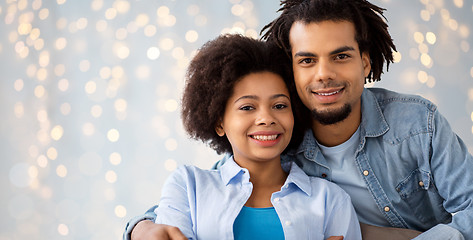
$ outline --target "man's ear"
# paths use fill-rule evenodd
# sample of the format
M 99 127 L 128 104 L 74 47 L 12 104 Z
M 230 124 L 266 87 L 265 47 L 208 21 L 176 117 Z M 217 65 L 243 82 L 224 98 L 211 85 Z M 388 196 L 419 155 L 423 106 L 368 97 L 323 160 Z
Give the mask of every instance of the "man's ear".
M 368 52 L 364 52 L 363 54 L 362 52 L 362 61 L 364 70 L 364 74 L 365 78 L 368 77 L 368 76 L 371 71 L 371 60 Z
M 219 135 L 221 137 L 223 137 L 225 134 L 225 132 L 221 123 L 222 122 L 218 123 L 216 127 L 215 126 L 215 130 L 218 136 Z

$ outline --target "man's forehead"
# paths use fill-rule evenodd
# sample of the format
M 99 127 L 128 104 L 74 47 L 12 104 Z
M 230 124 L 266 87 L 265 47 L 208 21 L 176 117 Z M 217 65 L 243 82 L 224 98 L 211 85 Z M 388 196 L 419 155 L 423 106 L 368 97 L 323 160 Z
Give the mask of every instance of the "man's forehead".
M 316 51 L 332 52 L 343 47 L 346 50 L 358 50 L 358 44 L 355 38 L 356 33 L 353 23 L 346 21 L 333 21 L 311 22 L 296 21 L 292 26 L 289 33 L 289 42 L 291 47 L 291 51 L 302 51 L 307 52 Z

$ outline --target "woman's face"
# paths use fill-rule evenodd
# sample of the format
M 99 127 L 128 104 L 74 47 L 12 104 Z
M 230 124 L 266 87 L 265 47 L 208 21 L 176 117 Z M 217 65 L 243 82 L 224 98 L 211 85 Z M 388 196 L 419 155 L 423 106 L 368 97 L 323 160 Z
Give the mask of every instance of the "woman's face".
M 231 144 L 235 161 L 242 166 L 246 162 L 280 160 L 280 155 L 288 145 L 291 139 L 294 122 L 289 92 L 283 80 L 279 75 L 269 72 L 265 72 L 252 73 L 245 76 L 235 84 L 232 95 L 227 102 L 223 119 L 220 125 L 216 127 L 217 133 L 221 136 L 226 136 Z

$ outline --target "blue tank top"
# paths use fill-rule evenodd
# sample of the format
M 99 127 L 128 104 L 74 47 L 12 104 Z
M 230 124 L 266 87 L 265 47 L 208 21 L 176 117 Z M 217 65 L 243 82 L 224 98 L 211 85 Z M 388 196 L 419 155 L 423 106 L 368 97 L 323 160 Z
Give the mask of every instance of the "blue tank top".
M 233 225 L 234 240 L 246 240 L 250 239 L 267 240 L 271 239 L 272 240 L 284 239 L 284 234 L 283 229 L 278 216 L 274 208 L 275 207 L 263 208 L 254 208 L 243 206 Z

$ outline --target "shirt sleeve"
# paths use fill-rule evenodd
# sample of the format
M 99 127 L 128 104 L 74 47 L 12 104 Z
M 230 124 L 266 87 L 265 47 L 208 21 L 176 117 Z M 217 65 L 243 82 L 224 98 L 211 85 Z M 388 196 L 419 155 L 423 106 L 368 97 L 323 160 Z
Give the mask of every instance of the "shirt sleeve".
M 414 240 L 431 240 L 435 239 L 442 240 L 463 240 L 465 239 L 461 233 L 456 229 L 447 225 L 443 224 L 439 224 L 425 232 L 413 239 Z
M 135 226 L 141 221 L 145 220 L 149 220 L 154 222 L 156 218 L 156 213 L 155 215 L 154 211 L 158 206 L 156 205 L 152 207 L 147 211 L 147 212 L 142 215 L 137 216 L 131 219 L 126 225 L 125 230 L 123 234 L 123 240 L 131 240 L 131 234 Z
M 195 239 L 196 237 L 193 228 L 193 223 L 192 219 L 195 208 L 194 204 L 195 202 L 195 183 L 191 170 L 188 171 L 186 167 L 180 167 L 169 177 L 163 187 L 159 206 L 154 211 L 156 215 L 155 223 L 169 225 L 178 227 L 185 236 L 190 239 Z
M 344 236 L 344 239 L 362 240 L 360 227 L 358 219 L 350 198 L 348 194 L 345 194 L 337 198 L 333 198 L 333 200 L 336 200 L 326 220 L 326 225 L 324 234 L 326 238 L 333 236 Z
M 432 153 L 430 161 L 435 185 L 444 200 L 443 205 L 445 210 L 453 214 L 451 223 L 444 225 L 439 225 L 430 230 L 425 233 L 420 235 L 418 239 L 464 239 L 462 238 L 443 238 L 442 231 L 448 232 L 455 236 L 463 235 L 467 240 L 473 240 L 473 229 L 470 224 L 473 223 L 473 203 L 472 205 L 473 194 L 473 158 L 463 141 L 454 133 L 446 119 L 437 111 L 435 111 L 433 117 Z M 455 229 L 461 233 L 455 233 Z

